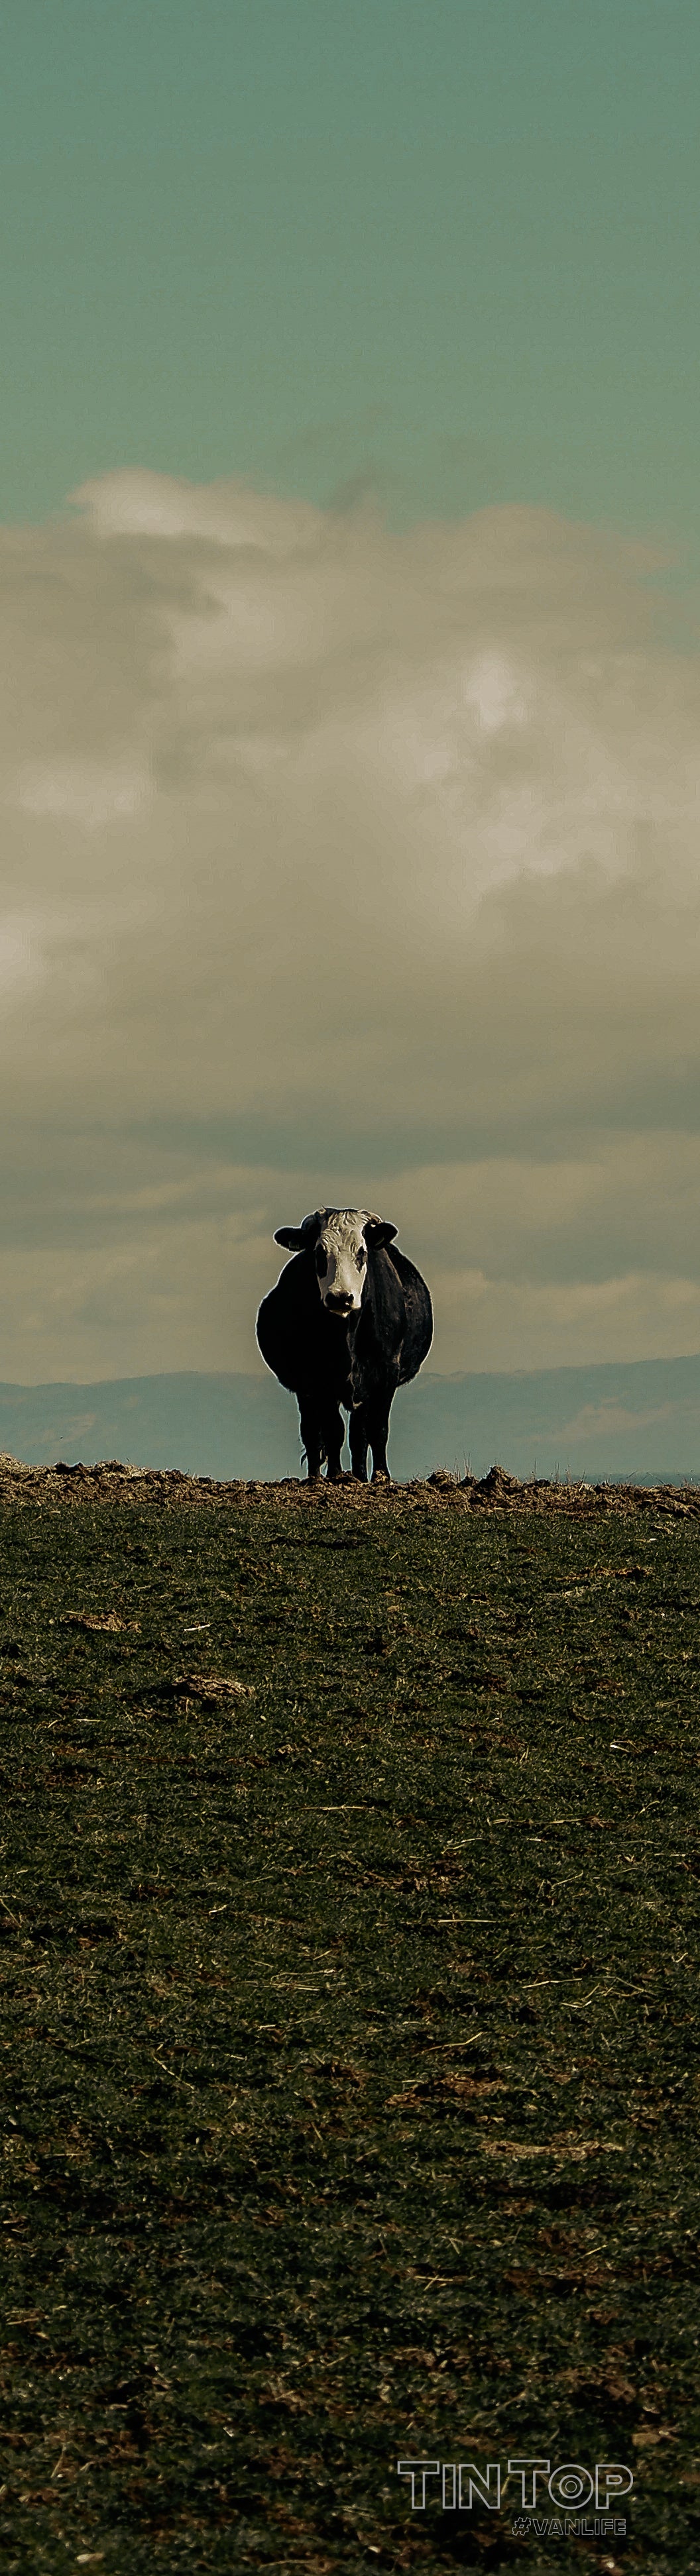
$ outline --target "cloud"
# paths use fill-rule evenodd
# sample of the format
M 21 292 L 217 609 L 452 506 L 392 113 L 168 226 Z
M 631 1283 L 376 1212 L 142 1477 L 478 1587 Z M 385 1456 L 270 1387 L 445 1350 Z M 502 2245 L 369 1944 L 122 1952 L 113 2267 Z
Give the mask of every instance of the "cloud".
M 91 829 L 137 812 L 148 796 L 147 776 L 127 758 L 110 766 L 98 760 L 56 760 L 26 766 L 18 776 L 17 801 L 20 809 L 31 815 L 49 815 L 77 823 Z
M 496 509 L 391 534 L 371 504 L 323 512 L 225 481 L 200 489 L 169 476 L 122 471 L 87 484 L 55 526 L 1 531 L 3 692 L 0 743 L 3 848 L 0 932 L 6 1120 L 4 1139 L 3 1375 L 31 1379 L 254 1365 L 251 1316 L 274 1271 L 273 1226 L 323 1199 L 384 1205 L 436 1287 L 436 1367 L 492 1368 L 682 1352 L 700 1345 L 697 938 L 700 661 L 673 644 L 659 561 L 649 550 L 540 510 Z

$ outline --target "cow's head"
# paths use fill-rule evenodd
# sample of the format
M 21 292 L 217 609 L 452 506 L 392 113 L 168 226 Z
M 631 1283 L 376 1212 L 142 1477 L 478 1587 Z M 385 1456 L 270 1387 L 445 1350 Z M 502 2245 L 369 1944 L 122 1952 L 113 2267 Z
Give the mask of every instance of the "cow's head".
M 293 1251 L 307 1250 L 313 1252 L 321 1300 L 328 1313 L 344 1319 L 359 1311 L 367 1272 L 368 1257 L 371 1251 L 390 1243 L 396 1235 L 396 1227 L 363 1210 L 353 1209 L 324 1209 L 306 1217 L 300 1228 L 284 1227 L 276 1231 L 275 1242 Z

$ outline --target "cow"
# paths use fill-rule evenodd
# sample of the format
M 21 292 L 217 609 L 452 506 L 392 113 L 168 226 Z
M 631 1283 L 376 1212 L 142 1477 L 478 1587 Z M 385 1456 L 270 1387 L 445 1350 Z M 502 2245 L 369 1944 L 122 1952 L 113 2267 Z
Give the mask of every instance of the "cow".
M 273 1239 L 293 1253 L 273 1290 L 262 1300 L 257 1317 L 257 1343 L 268 1366 L 297 1398 L 309 1483 L 317 1482 L 325 1461 L 328 1480 L 339 1481 L 345 1429 L 340 1407 L 350 1414 L 349 1442 L 353 1477 L 365 1482 L 370 1450 L 373 1480 L 388 1479 L 387 1448 L 390 1409 L 396 1388 L 414 1379 L 431 1346 L 433 1322 L 430 1294 L 419 1272 L 394 1243 L 397 1227 L 364 1210 L 325 1208 L 308 1215 L 298 1227 L 282 1226 Z

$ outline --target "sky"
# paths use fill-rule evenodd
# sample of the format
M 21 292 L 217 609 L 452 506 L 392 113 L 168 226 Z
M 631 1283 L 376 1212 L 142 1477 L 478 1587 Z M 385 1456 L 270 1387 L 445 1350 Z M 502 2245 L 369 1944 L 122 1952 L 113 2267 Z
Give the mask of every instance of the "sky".
M 139 1 L 10 0 L 4 27 L 1 132 L 3 439 L 0 461 L 0 792 L 3 808 L 0 962 L 5 1103 L 0 1268 L 3 1379 L 35 1384 L 178 1370 L 255 1369 L 254 1308 L 277 1271 L 273 1229 L 323 1203 L 370 1205 L 393 1221 L 435 1290 L 437 1369 L 508 1370 L 675 1357 L 700 1350 L 698 1015 L 698 371 L 700 17 L 684 0 L 486 0 Z
M 0 135 L 5 197 L 2 315 L 4 441 L 0 509 L 8 518 L 42 517 L 88 476 L 129 465 L 182 474 L 198 483 L 234 472 L 319 503 L 373 480 L 394 517 L 528 500 L 569 514 L 697 537 L 698 297 L 698 120 L 700 21 L 689 0 L 327 0 L 101 0 L 8 0 L 4 13 Z

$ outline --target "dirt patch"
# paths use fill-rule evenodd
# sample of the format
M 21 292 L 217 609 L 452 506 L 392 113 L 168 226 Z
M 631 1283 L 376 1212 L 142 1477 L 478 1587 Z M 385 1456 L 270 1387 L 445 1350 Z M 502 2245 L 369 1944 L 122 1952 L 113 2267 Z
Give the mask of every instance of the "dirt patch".
M 6 1459 L 0 1529 L 0 1703 L 4 1854 L 0 1899 L 0 2042 L 4 2049 L 3 2215 L 7 2285 L 0 2468 L 0 2565 L 14 2576 L 104 2560 L 107 2576 L 230 2576 L 237 2568 L 359 2575 L 367 2565 L 508 2576 L 525 2558 L 506 2484 L 500 2510 L 442 2510 L 439 2477 L 414 2516 L 397 2459 L 448 2464 L 516 2456 L 633 2467 L 624 2567 L 700 2569 L 697 2330 L 700 1843 L 700 1552 L 696 1493 L 520 1486 L 501 1471 L 463 1487 L 445 1475 L 408 1487 L 221 1485 L 120 1467 L 26 1469 Z M 526 2534 L 527 2576 L 549 2576 L 557 2555 Z

